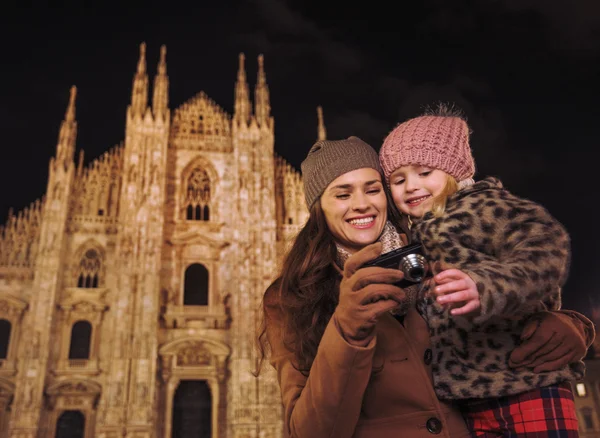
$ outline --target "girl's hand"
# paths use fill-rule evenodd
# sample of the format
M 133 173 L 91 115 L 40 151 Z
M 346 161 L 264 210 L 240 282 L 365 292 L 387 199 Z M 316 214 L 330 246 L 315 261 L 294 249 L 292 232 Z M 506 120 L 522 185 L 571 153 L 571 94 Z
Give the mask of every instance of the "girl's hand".
M 433 277 L 434 285 L 432 292 L 439 304 L 446 305 L 457 305 L 462 303 L 462 306 L 452 308 L 450 312 L 453 315 L 463 315 L 478 311 L 481 306 L 479 294 L 475 283 L 469 275 L 457 269 L 448 269 L 439 273 Z

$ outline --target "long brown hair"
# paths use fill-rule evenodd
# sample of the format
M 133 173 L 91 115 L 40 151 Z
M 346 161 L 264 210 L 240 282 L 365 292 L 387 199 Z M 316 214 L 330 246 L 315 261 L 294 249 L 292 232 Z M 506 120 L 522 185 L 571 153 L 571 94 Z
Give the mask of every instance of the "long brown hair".
M 259 373 L 269 347 L 266 335 L 266 324 L 276 315 L 279 327 L 282 331 L 285 346 L 295 354 L 297 368 L 304 373 L 308 372 L 316 355 L 318 347 L 325 329 L 339 301 L 339 293 L 337 285 L 338 277 L 334 266 L 337 252 L 333 238 L 330 232 L 319 199 L 311 208 L 308 221 L 298 234 L 284 260 L 277 280 L 268 288 L 263 297 L 262 308 L 262 319 L 257 340 L 259 356 L 255 376 Z

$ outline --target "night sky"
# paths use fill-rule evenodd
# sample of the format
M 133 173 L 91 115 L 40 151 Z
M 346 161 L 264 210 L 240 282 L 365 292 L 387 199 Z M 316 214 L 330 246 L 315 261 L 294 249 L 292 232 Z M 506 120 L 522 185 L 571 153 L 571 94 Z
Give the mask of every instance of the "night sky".
M 464 110 L 473 131 L 471 142 L 477 166 L 476 179 L 493 174 L 513 193 L 543 203 L 567 228 L 572 235 L 573 257 L 570 277 L 564 291 L 563 305 L 589 314 L 589 297 L 600 297 L 596 278 L 600 267 L 599 185 L 600 109 L 600 2 L 596 0 L 561 1 L 549 0 L 422 0 L 411 2 L 359 2 L 355 3 L 260 0 L 244 2 L 217 1 L 210 7 L 189 8 L 171 3 L 167 10 L 146 2 L 129 9 L 83 9 L 81 5 L 67 8 L 3 9 L 0 24 L 2 47 L 0 71 L 0 138 L 2 151 L 0 169 L 0 223 L 4 223 L 10 207 L 18 211 L 45 193 L 49 159 L 54 153 L 60 123 L 64 115 L 71 85 L 77 85 L 78 150 L 84 149 L 86 164 L 124 139 L 125 116 L 141 42 L 147 43 L 148 70 L 152 84 L 161 44 L 166 44 L 171 110 L 202 91 L 231 115 L 239 52 L 245 52 L 247 77 L 253 95 L 258 55 L 263 53 L 275 124 L 276 152 L 297 168 L 317 136 L 316 106 L 322 105 L 329 139 L 357 135 L 378 149 L 385 135 L 399 122 L 419 114 L 425 106 L 439 101 L 452 102 Z

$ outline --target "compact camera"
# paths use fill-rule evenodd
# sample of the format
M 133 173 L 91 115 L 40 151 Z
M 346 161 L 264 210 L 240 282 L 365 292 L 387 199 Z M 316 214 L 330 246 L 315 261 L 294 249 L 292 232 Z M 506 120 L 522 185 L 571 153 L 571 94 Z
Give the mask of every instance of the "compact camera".
M 400 269 L 404 274 L 404 278 L 399 282 L 394 284 L 402 288 L 405 288 L 420 282 L 425 278 L 429 270 L 429 266 L 424 254 L 421 243 L 417 242 L 397 249 L 381 255 L 376 259 L 364 264 L 363 267 L 377 266 L 385 268 Z

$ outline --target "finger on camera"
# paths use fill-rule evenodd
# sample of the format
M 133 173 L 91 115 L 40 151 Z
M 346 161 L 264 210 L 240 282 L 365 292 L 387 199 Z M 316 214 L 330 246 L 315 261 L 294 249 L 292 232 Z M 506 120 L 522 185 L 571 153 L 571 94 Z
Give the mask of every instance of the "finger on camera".
M 450 313 L 455 316 L 465 315 L 476 311 L 479 307 L 478 303 L 473 302 L 469 302 L 464 306 L 457 308 L 451 309 Z
M 371 284 L 360 290 L 359 303 L 363 305 L 372 302 L 374 297 L 381 297 L 385 300 L 393 300 L 397 302 L 403 301 L 406 297 L 405 292 L 399 287 L 388 284 Z
M 398 307 L 399 303 L 397 301 L 389 299 L 391 300 L 381 300 L 376 302 L 372 304 L 370 311 L 375 319 L 386 313 Z
M 404 275 L 402 271 L 395 269 L 376 267 L 368 267 L 361 269 L 355 273 L 351 280 L 354 281 L 352 288 L 352 290 L 356 291 L 365 287 L 371 284 L 385 283 L 390 284 L 395 283 L 403 279 Z
M 350 256 L 346 261 L 344 265 L 344 275 L 348 277 L 352 276 L 364 264 L 377 258 L 381 254 L 382 248 L 382 242 L 376 242 L 366 246 L 356 253 Z

